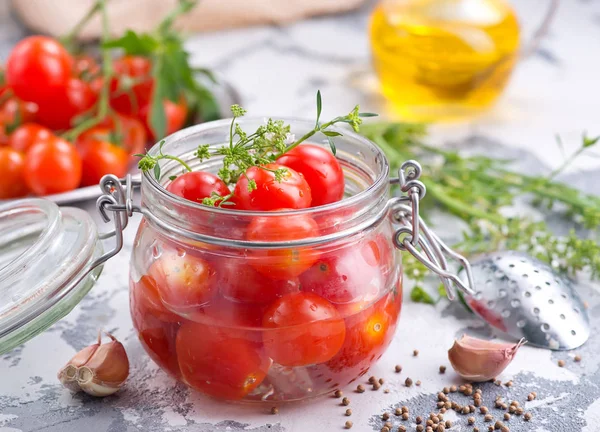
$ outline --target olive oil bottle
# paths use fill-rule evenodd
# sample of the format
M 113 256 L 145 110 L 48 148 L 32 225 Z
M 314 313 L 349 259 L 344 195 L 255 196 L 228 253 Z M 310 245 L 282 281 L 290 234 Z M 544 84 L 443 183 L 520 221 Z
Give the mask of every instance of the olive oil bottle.
M 390 101 L 394 111 L 404 120 L 417 121 L 439 121 L 474 115 L 491 106 L 505 87 L 519 55 L 519 26 L 514 10 L 503 0 L 382 0 L 373 13 L 371 20 L 370 35 L 374 65 L 384 94 Z

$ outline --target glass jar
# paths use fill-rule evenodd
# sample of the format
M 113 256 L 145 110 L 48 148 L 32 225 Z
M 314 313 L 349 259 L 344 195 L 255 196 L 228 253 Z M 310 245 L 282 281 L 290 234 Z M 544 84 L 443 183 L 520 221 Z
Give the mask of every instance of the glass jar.
M 387 208 L 389 197 L 389 166 L 381 150 L 363 137 L 343 131 L 344 135 L 336 140 L 337 156 L 343 167 L 346 181 L 346 199 L 333 204 L 302 210 L 278 212 L 251 212 L 209 207 L 185 200 L 166 191 L 170 176 L 181 173 L 181 165 L 171 161 L 162 165 L 159 182 L 150 173 L 142 180 L 142 206 L 153 215 L 141 224 L 136 237 L 131 264 L 130 297 L 133 322 L 145 350 L 165 371 L 195 389 L 220 399 L 271 401 L 296 400 L 320 395 L 353 382 L 380 358 L 393 336 L 400 311 L 402 294 L 400 258 L 391 240 L 394 232 Z M 222 145 L 230 127 L 229 120 L 194 127 L 167 139 L 161 151 L 188 160 L 199 144 Z M 314 126 L 309 122 L 291 121 L 291 131 L 299 137 Z M 246 130 L 255 130 L 263 119 L 240 119 L 240 126 Z M 187 233 L 203 234 L 211 238 L 204 242 L 190 238 Z M 221 164 L 212 160 L 203 170 L 216 171 Z M 327 142 L 324 136 L 316 136 L 314 142 Z

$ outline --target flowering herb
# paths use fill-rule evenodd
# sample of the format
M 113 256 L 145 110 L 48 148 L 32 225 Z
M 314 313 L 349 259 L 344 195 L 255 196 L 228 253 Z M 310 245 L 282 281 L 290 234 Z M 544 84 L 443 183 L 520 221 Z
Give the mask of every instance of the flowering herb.
M 245 132 L 236 120 L 246 114 L 246 110 L 238 105 L 231 106 L 232 118 L 227 143 L 219 147 L 213 148 L 205 144 L 199 146 L 194 155 L 201 162 L 205 161 L 214 156 L 222 157 L 223 165 L 217 175 L 228 185 L 235 184 L 241 176 L 246 176 L 245 172 L 251 167 L 256 166 L 274 173 L 276 181 L 282 182 L 287 170 L 284 168 L 273 170 L 268 169 L 265 165 L 275 162 L 281 156 L 320 132 L 327 138 L 334 155 L 336 150 L 333 138 L 343 134 L 329 129 L 333 125 L 340 123 L 345 123 L 350 125 L 354 131 L 358 132 L 363 118 L 376 116 L 377 114 L 359 112 L 358 104 L 346 115 L 336 117 L 327 122 L 321 123 L 322 98 L 319 90 L 316 99 L 316 120 L 314 128 L 308 131 L 298 139 L 290 132 L 290 125 L 281 120 L 274 120 L 270 118 L 252 133 Z M 158 161 L 162 159 L 167 159 L 179 161 L 187 171 L 191 171 L 188 164 L 173 156 L 163 154 L 162 149 L 164 141 L 160 144 L 159 155 L 153 156 L 149 154 L 143 155 L 138 167 L 143 171 L 153 170 L 156 178 L 160 180 L 160 168 Z M 203 205 L 222 206 L 231 204 L 229 200 L 233 197 L 233 193 L 224 196 L 214 193 L 211 197 L 203 199 Z M 254 180 L 248 178 L 248 190 L 252 191 L 257 187 Z

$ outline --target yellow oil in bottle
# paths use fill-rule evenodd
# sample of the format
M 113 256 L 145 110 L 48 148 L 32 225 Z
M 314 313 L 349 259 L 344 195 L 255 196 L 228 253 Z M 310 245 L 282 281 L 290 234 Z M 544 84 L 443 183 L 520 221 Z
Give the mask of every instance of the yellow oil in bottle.
M 393 110 L 405 120 L 416 121 L 439 121 L 474 115 L 491 105 L 504 89 L 518 57 L 519 41 L 519 28 L 516 16 L 511 7 L 502 0 L 383 0 L 374 11 L 371 20 L 370 35 L 374 65 L 384 93 L 391 103 Z

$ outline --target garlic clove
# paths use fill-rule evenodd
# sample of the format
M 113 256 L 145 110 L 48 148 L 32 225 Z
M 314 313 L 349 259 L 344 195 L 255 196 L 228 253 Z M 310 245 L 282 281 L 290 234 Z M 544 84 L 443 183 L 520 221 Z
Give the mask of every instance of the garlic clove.
M 499 375 L 510 363 L 518 350 L 526 341 L 522 338 L 517 344 L 492 342 L 471 337 L 464 334 L 460 340 L 455 340 L 454 345 L 448 350 L 448 357 L 452 366 L 461 377 L 467 380 L 477 382 L 482 382 L 490 380 Z
M 58 378 L 65 387 L 74 392 L 82 390 L 93 396 L 107 396 L 116 392 L 123 384 L 129 373 L 129 361 L 123 345 L 111 335 L 107 333 L 111 341 L 101 345 L 101 333 L 98 337 L 98 343 L 85 348 L 74 356 L 58 373 Z

